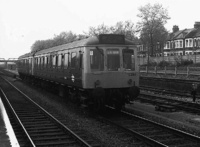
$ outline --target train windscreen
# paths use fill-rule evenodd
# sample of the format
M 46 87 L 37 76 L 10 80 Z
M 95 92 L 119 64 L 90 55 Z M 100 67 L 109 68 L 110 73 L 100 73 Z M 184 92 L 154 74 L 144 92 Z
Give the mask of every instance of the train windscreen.
M 103 71 L 104 69 L 104 58 L 103 49 L 95 48 L 97 49 L 91 49 L 90 52 L 90 65 L 91 71 Z
M 134 51 L 130 49 L 124 49 L 123 52 L 123 68 L 128 71 L 134 71 L 135 69 L 135 64 Z
M 120 67 L 120 54 L 119 49 L 107 49 L 107 69 L 110 71 L 119 71 Z

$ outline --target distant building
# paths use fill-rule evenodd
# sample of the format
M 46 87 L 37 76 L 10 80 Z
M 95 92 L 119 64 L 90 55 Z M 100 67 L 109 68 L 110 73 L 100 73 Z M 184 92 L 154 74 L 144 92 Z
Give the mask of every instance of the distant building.
M 176 25 L 173 26 L 172 31 L 173 32 L 168 35 L 167 41 L 164 47 L 163 54 L 164 52 L 164 56 L 180 56 L 185 55 L 200 54 L 200 22 L 195 22 L 194 27 L 194 28 L 189 29 L 179 30 L 179 27 Z

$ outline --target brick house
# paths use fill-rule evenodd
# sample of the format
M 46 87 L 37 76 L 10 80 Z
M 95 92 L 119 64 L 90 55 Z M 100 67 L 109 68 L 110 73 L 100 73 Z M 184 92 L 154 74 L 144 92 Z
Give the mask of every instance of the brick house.
M 179 30 L 179 27 L 175 25 L 173 26 L 172 33 L 169 34 L 167 40 L 166 44 L 165 45 L 163 50 L 164 56 L 178 56 L 187 55 L 200 54 L 200 22 L 195 22 L 194 27 L 194 28 L 189 29 Z

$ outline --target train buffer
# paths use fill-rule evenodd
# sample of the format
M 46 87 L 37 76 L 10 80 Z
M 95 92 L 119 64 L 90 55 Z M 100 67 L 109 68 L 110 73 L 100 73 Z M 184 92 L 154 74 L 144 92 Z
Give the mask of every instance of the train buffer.
M 155 110 L 157 111 L 168 112 L 175 112 L 176 110 L 175 106 L 168 105 L 164 104 L 159 104 L 155 106 Z

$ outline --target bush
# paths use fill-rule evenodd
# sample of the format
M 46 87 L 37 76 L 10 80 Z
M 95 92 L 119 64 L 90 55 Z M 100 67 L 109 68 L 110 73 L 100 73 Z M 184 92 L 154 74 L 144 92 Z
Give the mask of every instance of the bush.
M 193 64 L 193 60 L 182 60 L 181 62 L 181 66 L 187 66 Z
M 164 61 L 159 62 L 158 65 L 160 67 L 171 66 L 172 64 L 170 62 L 166 61 L 162 60 Z
M 191 67 L 200 67 L 200 63 L 194 63 L 192 64 L 188 65 Z

